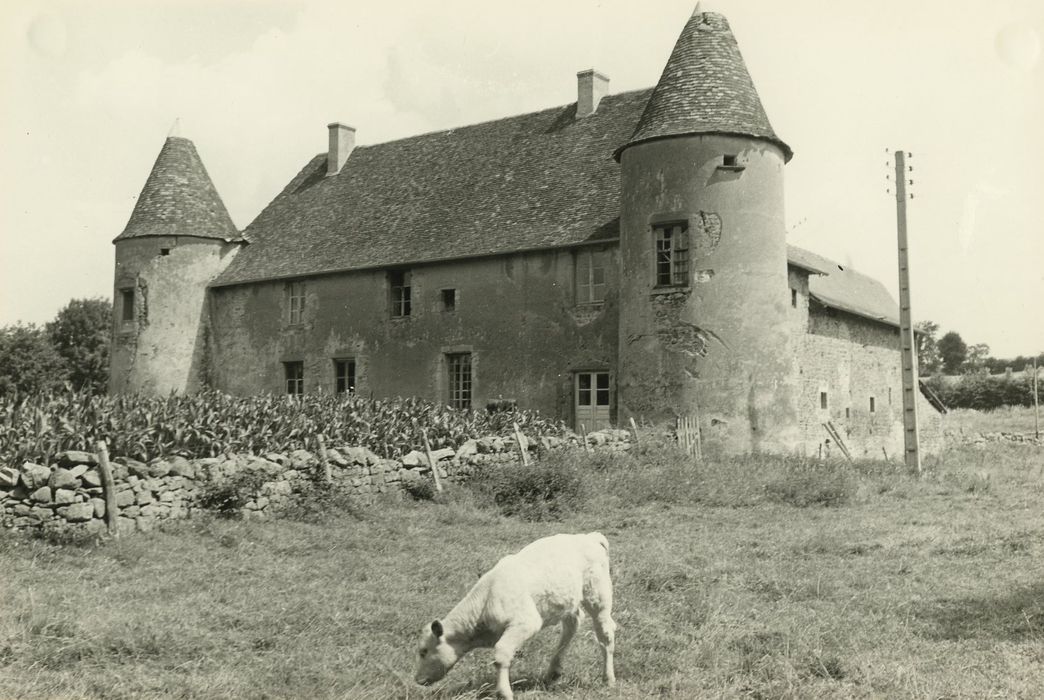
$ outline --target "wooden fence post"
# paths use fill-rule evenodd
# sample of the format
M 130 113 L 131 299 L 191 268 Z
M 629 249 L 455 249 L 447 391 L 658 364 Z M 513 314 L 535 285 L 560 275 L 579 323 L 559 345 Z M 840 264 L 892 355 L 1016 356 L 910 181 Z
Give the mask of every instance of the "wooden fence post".
M 586 452 L 592 452 L 591 448 L 588 443 L 587 438 L 585 427 L 583 423 L 580 424 L 580 429 L 583 446 Z
M 634 439 L 635 445 L 637 448 L 639 445 L 639 441 L 638 430 L 634 418 L 630 417 L 629 421 Z
M 104 441 L 98 441 L 97 446 L 100 476 L 105 504 L 105 520 L 109 534 L 115 538 L 119 536 L 117 524 L 118 515 L 116 501 L 115 487 L 109 460 L 107 446 Z
M 529 459 L 525 443 L 525 439 L 521 432 L 518 423 L 514 422 L 513 424 L 515 437 L 520 451 L 523 466 L 529 466 Z
M 438 473 L 438 468 L 433 458 L 432 452 L 428 438 L 426 429 L 422 429 L 422 435 L 428 462 L 432 472 L 436 488 L 436 491 L 441 493 L 443 489 L 440 477 Z
M 323 473 L 325 483 L 332 483 L 332 475 L 327 453 L 324 436 L 321 434 L 317 435 L 317 439 L 320 456 L 320 463 Z

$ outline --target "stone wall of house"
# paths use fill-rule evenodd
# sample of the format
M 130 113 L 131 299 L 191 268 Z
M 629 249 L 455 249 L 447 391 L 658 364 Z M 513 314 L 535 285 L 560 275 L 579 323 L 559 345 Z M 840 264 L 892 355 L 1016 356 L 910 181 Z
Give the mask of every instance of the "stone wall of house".
M 162 520 L 190 518 L 200 507 L 200 496 L 207 490 L 244 475 L 251 475 L 258 488 L 242 508 L 243 517 L 263 517 L 277 511 L 308 484 L 328 488 L 363 503 L 372 502 L 382 494 L 402 492 L 412 482 L 433 479 L 426 453 L 413 451 L 396 460 L 383 459 L 364 447 L 347 446 L 327 448 L 325 465 L 315 453 L 306 450 L 260 455 L 229 455 L 191 460 L 178 456 L 154 459 L 147 463 L 117 456 L 111 462 L 118 516 L 116 522 L 120 532 L 149 531 Z M 37 528 L 71 528 L 99 534 L 106 529 L 106 505 L 96 453 L 69 451 L 58 454 L 49 467 L 27 462 L 18 468 L 0 467 L 0 527 L 22 530 Z M 451 482 L 466 481 L 478 465 L 493 463 L 516 464 L 522 459 L 518 442 L 498 437 L 484 437 L 467 441 L 457 450 L 447 448 L 433 451 L 432 458 L 441 478 Z M 591 449 L 620 450 L 631 448 L 629 432 L 607 429 L 586 435 Z M 582 447 L 578 436 L 566 438 L 544 437 L 537 441 L 523 439 L 523 445 L 532 458 L 549 451 Z M 327 466 L 331 481 L 324 479 Z
M 829 421 L 836 427 L 853 457 L 902 460 L 904 448 L 901 375 L 898 330 L 892 326 L 831 309 L 817 308 L 809 314 L 809 326 L 800 347 L 799 365 L 801 369 L 800 422 L 803 435 L 803 451 L 811 456 L 838 450 L 822 425 Z M 943 444 L 942 417 L 918 391 L 917 404 L 921 449 L 926 452 L 937 452 Z

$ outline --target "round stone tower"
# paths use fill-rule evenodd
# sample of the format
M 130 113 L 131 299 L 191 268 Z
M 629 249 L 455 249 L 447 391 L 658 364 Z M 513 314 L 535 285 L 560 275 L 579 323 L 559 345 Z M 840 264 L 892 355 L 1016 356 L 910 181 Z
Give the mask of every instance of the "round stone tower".
M 195 391 L 206 379 L 207 338 L 206 311 L 207 285 L 220 273 L 245 241 L 235 227 L 191 140 L 173 135 L 166 139 L 123 232 L 115 240 L 115 270 L 110 385 L 110 393 L 139 393 L 163 394 Z
M 730 453 L 791 451 L 797 446 L 796 363 L 787 321 L 790 303 L 783 207 L 783 166 L 793 153 L 771 127 L 727 21 L 721 14 L 696 12 L 684 28 L 630 140 L 615 151 L 621 166 L 620 248 L 621 252 L 620 332 L 617 386 L 621 421 L 629 416 L 664 421 L 679 415 L 698 416 L 704 445 L 710 450 Z

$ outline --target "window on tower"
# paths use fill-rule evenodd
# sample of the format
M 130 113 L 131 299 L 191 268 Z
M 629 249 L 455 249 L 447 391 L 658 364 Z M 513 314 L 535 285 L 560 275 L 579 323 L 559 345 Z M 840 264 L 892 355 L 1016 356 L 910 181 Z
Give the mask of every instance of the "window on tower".
M 124 324 L 128 324 L 133 322 L 135 317 L 134 298 L 134 288 L 125 288 L 120 290 L 121 308 L 121 319 Z
M 655 281 L 657 286 L 682 286 L 688 284 L 689 261 L 688 228 L 686 223 L 674 223 L 654 226 Z

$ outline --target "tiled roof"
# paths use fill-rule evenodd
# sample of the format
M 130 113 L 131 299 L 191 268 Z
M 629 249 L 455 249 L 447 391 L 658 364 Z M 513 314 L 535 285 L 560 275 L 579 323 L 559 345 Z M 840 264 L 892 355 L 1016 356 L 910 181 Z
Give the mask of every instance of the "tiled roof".
M 603 97 L 594 114 L 576 120 L 575 104 L 382 144 L 355 147 L 339 174 L 326 177 L 326 154 L 316 155 L 243 232 L 252 243 L 241 250 L 212 286 L 347 270 L 398 265 L 572 245 L 618 237 L 620 170 L 612 158 L 612 150 L 630 135 L 651 93 L 648 89 Z
M 899 326 L 899 310 L 897 304 L 885 286 L 880 282 L 843 265 L 795 246 L 788 245 L 788 261 L 794 265 L 796 260 L 802 261 L 797 266 L 809 269 L 810 264 L 827 273 L 809 276 L 809 296 L 827 307 L 836 309 L 895 326 Z
M 787 161 L 792 157 L 792 150 L 774 133 L 726 18 L 718 13 L 694 13 L 687 23 L 679 38 L 649 101 L 629 141 L 620 143 L 615 155 L 618 159 L 623 150 L 639 142 L 676 135 L 717 133 L 756 137 L 776 144 L 781 148 Z
M 170 135 L 166 140 L 154 164 L 125 229 L 115 240 L 149 236 L 191 236 L 235 241 L 243 240 L 232 221 L 203 164 L 191 140 Z

